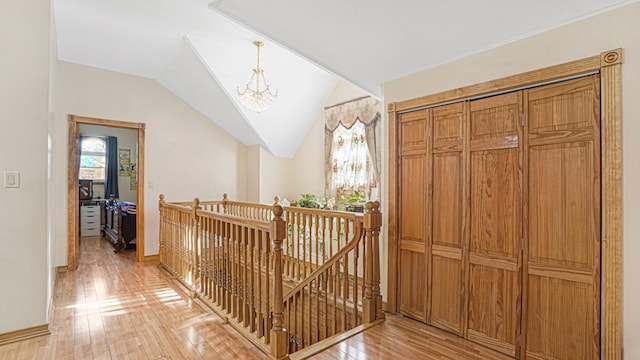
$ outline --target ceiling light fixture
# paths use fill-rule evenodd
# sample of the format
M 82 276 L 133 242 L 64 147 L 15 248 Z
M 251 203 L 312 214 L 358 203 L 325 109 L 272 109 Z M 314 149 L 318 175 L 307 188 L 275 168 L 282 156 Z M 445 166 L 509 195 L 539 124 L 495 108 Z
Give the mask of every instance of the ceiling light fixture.
M 240 92 L 239 87 L 237 90 L 239 100 L 242 105 L 258 113 L 268 109 L 276 102 L 278 94 L 276 89 L 275 94 L 271 92 L 270 87 L 267 83 L 264 76 L 264 70 L 260 66 L 260 49 L 263 45 L 263 43 L 259 41 L 254 41 L 253 43 L 257 48 L 257 66 L 252 71 L 252 75 L 243 92 Z M 261 83 L 264 89 L 260 90 Z

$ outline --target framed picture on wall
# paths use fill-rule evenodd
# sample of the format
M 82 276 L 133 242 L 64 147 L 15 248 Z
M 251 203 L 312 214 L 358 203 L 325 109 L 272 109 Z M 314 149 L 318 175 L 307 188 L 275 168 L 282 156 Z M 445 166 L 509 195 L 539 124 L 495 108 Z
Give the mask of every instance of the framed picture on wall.
M 130 168 L 130 149 L 119 149 L 119 176 L 129 176 Z

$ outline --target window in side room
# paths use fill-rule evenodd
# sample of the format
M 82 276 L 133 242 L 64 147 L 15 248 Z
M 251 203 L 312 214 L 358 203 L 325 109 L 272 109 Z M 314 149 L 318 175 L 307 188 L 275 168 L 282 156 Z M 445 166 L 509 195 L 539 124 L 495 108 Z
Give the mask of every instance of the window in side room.
M 93 180 L 97 182 L 102 182 L 105 178 L 106 152 L 106 142 L 104 138 L 96 137 L 82 137 L 81 142 L 80 167 L 79 172 L 79 179 Z

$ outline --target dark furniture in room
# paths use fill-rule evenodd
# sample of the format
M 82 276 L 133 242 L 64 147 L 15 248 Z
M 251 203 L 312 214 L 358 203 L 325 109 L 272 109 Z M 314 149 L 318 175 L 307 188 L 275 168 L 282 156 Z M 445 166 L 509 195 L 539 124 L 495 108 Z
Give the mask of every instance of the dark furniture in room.
M 135 246 L 136 230 L 136 207 L 135 203 L 119 202 L 112 196 L 105 202 L 106 221 L 104 229 L 104 237 L 111 241 L 116 253 L 125 249 L 129 246 Z

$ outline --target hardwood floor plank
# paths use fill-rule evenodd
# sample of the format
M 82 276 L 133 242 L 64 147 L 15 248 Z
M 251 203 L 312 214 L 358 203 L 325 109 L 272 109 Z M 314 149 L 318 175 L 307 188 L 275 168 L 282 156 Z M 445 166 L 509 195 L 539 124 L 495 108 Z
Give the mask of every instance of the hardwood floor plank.
M 414 359 L 437 360 L 484 360 L 488 359 L 497 360 L 510 360 L 511 358 L 492 350 L 470 342 L 449 333 L 401 316 L 387 314 L 385 322 L 355 336 L 316 355 L 311 358 L 316 360 L 335 359 Z
M 156 266 L 151 266 L 135 262 L 135 253 L 128 250 L 115 255 L 112 248 L 104 239 L 96 238 L 81 238 L 78 270 L 58 274 L 53 294 L 53 309 L 50 320 L 51 335 L 0 346 L 0 359 L 14 360 L 23 359 L 80 359 L 84 360 L 139 359 L 211 359 L 215 360 L 264 359 L 264 354 L 197 300 L 191 299 L 181 286 Z M 486 360 L 501 360 L 509 358 L 445 332 L 399 316 L 388 315 L 385 322 L 351 338 L 313 357 L 320 360 L 337 359 L 351 360 L 368 359 Z

